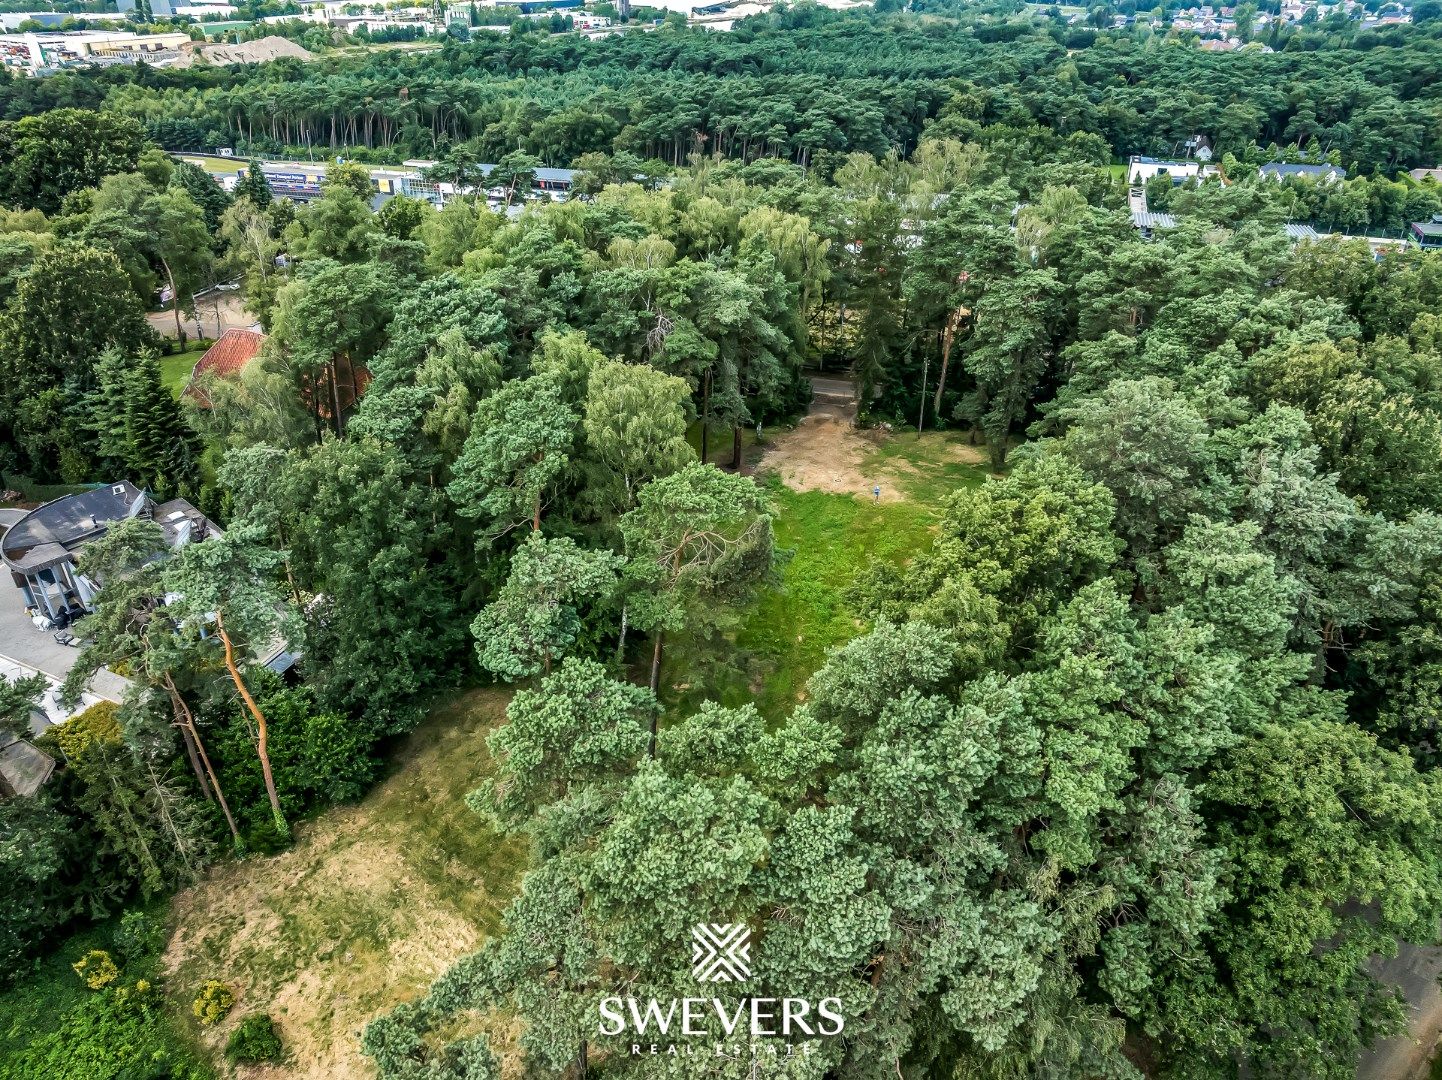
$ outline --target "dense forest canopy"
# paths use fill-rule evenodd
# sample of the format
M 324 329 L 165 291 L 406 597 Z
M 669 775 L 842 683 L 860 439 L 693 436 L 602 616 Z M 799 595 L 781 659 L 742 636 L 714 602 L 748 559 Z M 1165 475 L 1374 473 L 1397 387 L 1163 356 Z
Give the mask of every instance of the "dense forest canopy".
M 0 84 L 0 472 L 24 486 L 133 482 L 160 498 L 191 499 L 225 534 L 172 549 L 144 516 L 115 524 L 81 552 L 78 570 L 101 584 L 65 700 L 102 664 L 125 671 L 133 690 L 40 738 L 64 765 L 37 799 L 0 799 L 0 973 L 8 980 L 74 928 L 192 883 L 211 861 L 285 850 L 297 823 L 370 790 L 392 748 L 438 699 L 478 683 L 507 689 L 507 720 L 489 737 L 496 770 L 468 802 L 527 856 L 527 873 L 496 934 L 415 1000 L 373 1016 L 361 1042 L 386 1080 L 552 1076 L 932 1078 L 1061 1076 L 1351 1077 L 1360 1050 L 1405 1028 L 1405 1004 L 1368 966 L 1403 943 L 1435 943 L 1442 911 L 1442 254 L 1285 230 L 1288 222 L 1393 233 L 1442 209 L 1437 187 L 1399 172 L 1439 158 L 1436 24 L 1369 32 L 1328 25 L 1273 36 L 1272 50 L 1211 54 L 1142 28 L 1102 32 L 1006 6 L 920 2 L 907 12 L 783 9 L 722 35 L 668 28 L 595 40 L 518 30 L 420 53 L 386 52 L 222 70 L 110 68 Z M 807 409 L 814 370 L 854 378 L 861 422 L 897 451 L 949 427 L 980 473 L 911 509 L 918 539 L 900 560 L 855 556 L 833 599 L 847 632 L 784 698 L 716 693 L 705 658 L 737 648 L 738 627 L 792 587 L 784 536 L 805 509 L 777 479 L 749 475 L 751 431 L 788 425 Z M 596 1027 L 602 1000 L 693 993 L 686 938 L 696 922 L 747 924 L 755 938 L 751 993 L 839 1001 L 846 1031 L 800 1055 L 640 1059 Z M 245 153 L 432 158 L 463 190 L 441 208 L 398 196 L 375 208 L 365 168 L 333 161 L 318 198 L 283 202 L 255 168 L 231 191 L 165 151 L 223 146 Z M 254 360 L 177 398 L 160 365 L 212 283 L 230 282 L 266 336 Z M 1219 175 L 1147 191 L 1174 226 L 1139 232 L 1116 160 L 1204 136 Z M 93 962 L 87 1017 L 157 1030 L 149 981 Z M 0 1078 L 42 1075 L 75 1037 L 122 1075 L 144 1042 L 75 1035 L 79 1022 L 0 1059 Z M 0 684 L 0 736 L 23 734 L 38 683 Z M 1256 166 L 1274 158 L 1338 163 L 1348 178 L 1265 180 Z M 567 201 L 529 191 L 540 163 L 577 167 Z M 277 641 L 303 656 L 285 679 L 256 662 Z M 199 1024 L 226 1014 L 220 982 L 195 1000 Z M 482 160 L 502 198 L 467 189 Z
M 562 167 L 584 153 L 622 151 L 682 164 L 695 149 L 732 156 L 788 156 L 802 164 L 821 153 L 912 151 L 926 124 L 944 110 L 984 124 L 1043 125 L 1060 135 L 1083 131 L 1100 137 L 1118 154 L 1169 152 L 1199 132 L 1239 156 L 1252 142 L 1332 155 L 1366 172 L 1434 164 L 1439 160 L 1436 56 L 1442 23 L 1359 31 L 1349 21 L 1336 28 L 1274 30 L 1273 52 L 1208 53 L 1145 27 L 1105 32 L 1066 25 L 1014 4 L 961 5 L 929 0 L 908 13 L 840 14 L 806 5 L 745 20 L 727 35 L 673 29 L 589 39 L 518 27 L 508 34 L 479 31 L 467 45 L 449 40 L 438 53 L 376 52 L 306 64 L 289 60 L 261 66 L 169 71 L 118 68 L 0 84 L 0 120 L 65 106 L 113 109 L 135 117 L 165 149 L 201 150 L 227 144 L 260 154 L 323 146 L 380 151 L 392 158 L 435 155 L 442 141 L 473 140 L 486 161 L 520 148 Z

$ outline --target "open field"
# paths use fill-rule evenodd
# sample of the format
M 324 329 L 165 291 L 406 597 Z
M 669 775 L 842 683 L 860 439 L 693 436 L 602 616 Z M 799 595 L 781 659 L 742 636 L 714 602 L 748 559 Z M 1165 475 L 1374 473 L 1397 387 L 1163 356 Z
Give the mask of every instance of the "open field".
M 778 513 L 775 529 L 778 546 L 790 553 L 775 585 L 763 589 L 752 607 L 718 629 L 719 642 L 681 634 L 667 646 L 661 697 L 675 713 L 687 712 L 709 697 L 733 707 L 752 700 L 767 719 L 776 722 L 804 698 L 804 682 L 825 661 L 826 654 L 864 629 L 845 601 L 845 591 L 874 557 L 900 563 L 929 544 L 941 496 L 960 487 L 980 485 L 986 474 L 984 453 L 968 445 L 964 434 L 950 432 L 886 435 L 859 431 L 842 422 L 812 415 L 791 430 L 768 437 L 756 471 L 770 492 Z M 871 492 L 876 486 L 883 488 L 879 500 Z

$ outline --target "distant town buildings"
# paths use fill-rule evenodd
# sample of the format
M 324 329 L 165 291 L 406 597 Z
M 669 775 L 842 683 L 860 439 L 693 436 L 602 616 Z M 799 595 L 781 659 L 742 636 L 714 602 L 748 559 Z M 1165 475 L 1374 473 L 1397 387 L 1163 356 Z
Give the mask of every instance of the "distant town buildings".
M 133 63 L 141 59 L 150 61 L 179 57 L 181 48 L 190 46 L 190 35 L 180 32 L 143 34 L 120 31 L 35 31 L 0 35 L 0 64 L 34 74 L 56 70 L 77 64 Z

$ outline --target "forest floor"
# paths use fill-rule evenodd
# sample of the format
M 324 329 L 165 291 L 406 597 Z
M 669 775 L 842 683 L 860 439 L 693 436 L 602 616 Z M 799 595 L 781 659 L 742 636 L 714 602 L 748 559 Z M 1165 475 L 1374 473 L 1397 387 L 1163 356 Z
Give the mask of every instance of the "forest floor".
M 495 690 L 469 692 L 433 714 L 407 741 L 395 760 L 392 774 L 357 805 L 335 809 L 299 826 L 295 846 L 284 854 L 223 864 L 176 898 L 170 913 L 174 932 L 163 960 L 168 987 L 179 1001 L 188 1002 L 204 979 L 219 978 L 235 990 L 236 1005 L 225 1022 L 200 1037 L 215 1057 L 239 1018 L 253 1010 L 268 1011 L 280 1027 L 289 1057 L 287 1065 L 240 1071 L 242 1076 L 315 1080 L 347 1080 L 373 1073 L 360 1051 L 359 1036 L 366 1023 L 393 1005 L 417 997 L 432 980 L 498 929 L 502 910 L 515 892 L 524 856 L 523 844 L 497 835 L 465 805 L 464 796 L 482 782 L 490 769 L 485 737 L 502 718 L 508 695 Z

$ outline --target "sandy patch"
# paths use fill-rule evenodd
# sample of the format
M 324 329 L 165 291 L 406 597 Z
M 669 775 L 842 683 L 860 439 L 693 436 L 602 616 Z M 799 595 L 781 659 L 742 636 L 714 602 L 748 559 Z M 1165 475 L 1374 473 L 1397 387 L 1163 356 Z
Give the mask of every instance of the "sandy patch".
M 256 325 L 257 318 L 246 309 L 238 293 L 212 292 L 196 299 L 196 315 L 181 314 L 181 327 L 188 338 L 202 337 L 215 338 L 226 330 L 234 328 L 248 329 Z M 161 335 L 172 338 L 177 337 L 174 312 L 167 309 L 148 313 L 146 317 L 152 328 Z
M 862 463 L 875 448 L 875 442 L 843 420 L 829 415 L 813 414 L 802 419 L 794 429 L 774 439 L 760 461 L 758 469 L 775 472 L 787 486 L 798 491 L 816 491 L 873 498 L 873 486 L 881 486 L 880 502 L 900 502 L 904 496 L 887 477 L 879 473 L 872 475 L 863 472 Z
M 400 1002 L 415 998 L 449 966 L 481 945 L 513 891 L 522 848 L 489 832 L 463 805 L 463 798 L 484 776 L 484 735 L 499 717 L 505 698 L 490 692 L 469 695 L 455 710 L 415 736 L 404 765 L 360 805 L 337 809 L 298 829 L 295 847 L 282 855 L 221 865 L 176 898 L 171 912 L 175 929 L 163 961 L 168 987 L 184 1008 L 203 979 L 219 978 L 234 990 L 237 1006 L 220 1026 L 197 1034 L 217 1060 L 234 1025 L 249 1011 L 267 1011 L 279 1027 L 289 1056 L 285 1066 L 238 1070 L 243 1080 L 352 1080 L 376 1075 L 358 1042 L 365 1023 Z

